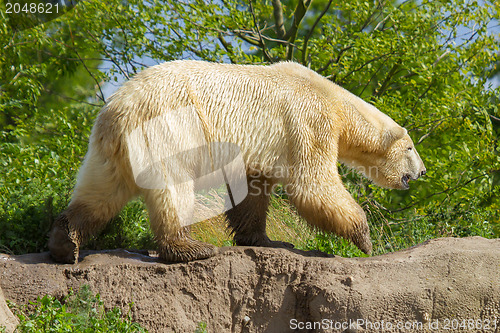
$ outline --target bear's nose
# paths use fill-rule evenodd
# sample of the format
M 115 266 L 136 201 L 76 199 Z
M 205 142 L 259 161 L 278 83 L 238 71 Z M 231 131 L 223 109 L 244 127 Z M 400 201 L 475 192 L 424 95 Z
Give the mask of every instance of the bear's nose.
M 420 176 L 424 176 L 426 173 L 426 169 L 425 169 L 422 171 L 421 172 Z

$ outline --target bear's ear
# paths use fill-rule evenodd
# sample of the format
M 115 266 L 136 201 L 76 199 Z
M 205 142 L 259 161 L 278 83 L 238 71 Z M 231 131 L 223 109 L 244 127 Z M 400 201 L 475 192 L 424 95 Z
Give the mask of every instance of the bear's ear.
M 390 146 L 396 141 L 402 138 L 407 134 L 407 130 L 404 128 L 400 126 L 394 126 L 384 130 L 383 135 L 382 144 L 385 149 L 386 149 Z

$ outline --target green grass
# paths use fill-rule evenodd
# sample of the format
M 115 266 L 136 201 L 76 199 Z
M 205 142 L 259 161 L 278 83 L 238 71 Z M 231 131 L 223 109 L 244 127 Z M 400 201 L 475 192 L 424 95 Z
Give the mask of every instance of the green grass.
M 305 249 L 309 240 L 315 236 L 316 232 L 310 227 L 306 223 L 297 213 L 296 210 L 287 200 L 277 196 L 273 196 L 271 200 L 270 207 L 267 216 L 267 222 L 266 229 L 269 237 L 274 240 L 285 241 L 294 244 L 296 248 Z M 232 238 L 227 228 L 227 223 L 225 217 L 221 215 L 213 218 L 193 225 L 192 228 L 193 237 L 199 240 L 219 246 L 230 246 L 232 243 Z
M 208 325 L 204 322 L 200 322 L 197 327 L 195 331 L 195 333 L 208 333 L 207 326 Z
M 25 333 L 39 333 L 52 332 L 56 333 L 71 332 L 81 332 L 85 333 L 102 332 L 133 333 L 131 332 L 147 332 L 147 330 L 131 320 L 130 313 L 123 314 L 119 308 L 114 308 L 109 311 L 105 311 L 104 307 L 99 295 L 94 295 L 87 285 L 82 285 L 78 293 L 74 294 L 70 293 L 62 302 L 51 296 L 47 295 L 30 304 L 19 307 L 11 303 L 9 305 L 13 311 L 18 317 L 20 322 L 17 328 L 16 332 Z

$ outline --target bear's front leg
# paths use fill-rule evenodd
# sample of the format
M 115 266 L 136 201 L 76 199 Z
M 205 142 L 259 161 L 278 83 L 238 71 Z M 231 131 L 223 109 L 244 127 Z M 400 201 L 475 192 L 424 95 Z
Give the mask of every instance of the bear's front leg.
M 308 223 L 325 231 L 332 232 L 349 240 L 355 244 L 360 250 L 367 254 L 371 254 L 372 246 L 369 227 L 367 222 L 366 215 L 363 210 L 352 197 L 342 184 L 340 177 L 336 172 L 332 171 L 325 175 L 317 174 L 313 177 L 309 178 L 304 177 L 301 181 L 290 185 L 291 192 L 290 197 L 292 202 L 297 208 L 300 215 L 304 217 Z M 326 168 L 320 170 L 332 170 Z
M 65 211 L 56 219 L 50 232 L 48 245 L 51 256 L 56 262 L 68 264 L 72 264 L 78 262 L 79 250 L 79 242 L 75 232 L 70 232 L 69 227 L 69 221 Z
M 79 189 L 76 189 L 73 199 L 68 208 L 61 213 L 55 221 L 50 232 L 48 245 L 51 256 L 57 262 L 69 264 L 78 262 L 79 248 L 86 240 L 104 227 L 118 209 L 117 207 L 122 207 L 112 204 L 117 201 L 111 199 L 106 202 L 98 200 L 82 200 Z
M 116 164 L 111 162 L 109 158 L 103 157 L 99 147 L 95 146 L 91 141 L 84 163 L 79 173 L 77 184 L 74 189 L 72 199 L 67 209 L 62 212 L 55 221 L 51 231 L 48 245 L 52 258 L 56 261 L 62 263 L 74 263 L 78 262 L 79 247 L 90 237 L 103 229 L 108 222 L 115 216 L 134 194 L 135 190 L 120 172 Z

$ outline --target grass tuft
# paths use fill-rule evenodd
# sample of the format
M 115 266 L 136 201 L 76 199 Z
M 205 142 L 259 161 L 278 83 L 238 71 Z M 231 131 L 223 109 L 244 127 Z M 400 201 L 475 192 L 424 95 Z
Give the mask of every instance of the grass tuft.
M 85 333 L 102 332 L 132 333 L 137 332 L 148 332 L 138 324 L 133 322 L 130 315 L 130 308 L 128 313 L 124 314 L 119 308 L 114 308 L 109 311 L 105 311 L 103 304 L 100 298 L 99 294 L 94 295 L 91 291 L 89 286 L 83 284 L 77 294 L 71 293 L 61 301 L 49 295 L 39 298 L 35 302 L 19 307 L 10 302 L 9 305 L 13 311 L 18 317 L 20 322 L 17 328 L 16 332 L 27 333 L 39 333 L 52 332 L 56 333 L 71 332 L 81 332 Z

